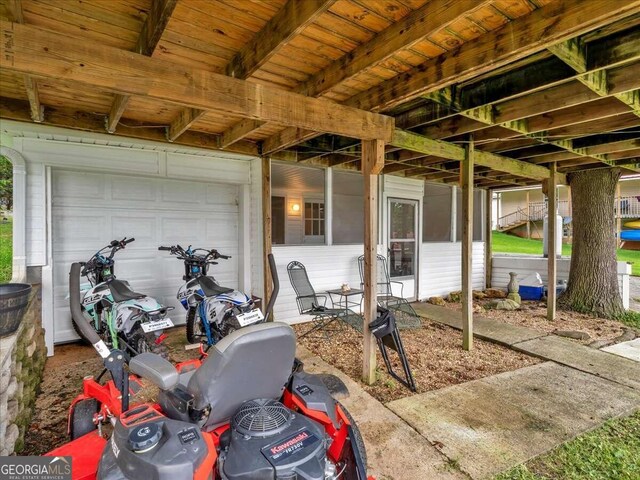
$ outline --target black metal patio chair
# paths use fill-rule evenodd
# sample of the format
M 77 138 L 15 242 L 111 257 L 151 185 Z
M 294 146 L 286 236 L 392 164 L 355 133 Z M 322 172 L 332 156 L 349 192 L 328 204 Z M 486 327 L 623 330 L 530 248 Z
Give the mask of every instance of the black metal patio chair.
M 404 297 L 403 292 L 404 285 L 400 282 L 391 280 L 387 266 L 387 261 L 385 257 L 377 254 L 377 284 L 376 291 L 378 304 L 386 308 L 394 311 L 397 325 L 401 329 L 417 328 L 421 326 L 420 318 L 411 305 Z M 361 282 L 361 286 L 364 287 L 364 255 L 358 256 L 358 264 Z M 395 295 L 393 291 L 392 284 L 400 285 L 400 296 Z
M 362 317 L 348 308 L 330 308 L 326 306 L 327 296 L 322 294 L 317 294 L 314 289 L 309 280 L 305 266 L 301 262 L 293 261 L 287 265 L 287 271 L 292 285 L 296 294 L 296 301 L 300 315 L 310 315 L 312 318 L 313 327 L 298 337 L 301 338 L 315 332 L 322 330 L 326 338 L 328 338 L 328 326 L 338 319 L 346 323 L 362 332 Z

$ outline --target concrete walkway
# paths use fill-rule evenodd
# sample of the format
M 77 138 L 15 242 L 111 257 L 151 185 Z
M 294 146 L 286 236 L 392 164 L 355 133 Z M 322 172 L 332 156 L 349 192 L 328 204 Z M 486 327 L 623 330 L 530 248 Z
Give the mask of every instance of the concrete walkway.
M 545 452 L 577 435 L 596 427 L 609 418 L 625 415 L 640 407 L 640 363 L 620 356 L 590 348 L 560 337 L 474 315 L 474 335 L 549 361 L 538 365 L 394 401 L 386 405 L 460 467 L 461 471 L 476 479 L 487 478 Z M 419 314 L 455 328 L 461 329 L 460 313 L 445 308 L 423 303 L 413 305 Z
M 373 476 L 378 480 L 420 480 L 433 479 L 456 480 L 468 479 L 467 476 L 451 466 L 446 456 L 441 453 L 423 436 L 418 433 L 389 409 L 370 395 L 357 383 L 341 372 L 314 355 L 302 346 L 298 345 L 297 356 L 304 362 L 305 370 L 311 373 L 331 373 L 342 379 L 350 393 L 349 397 L 341 401 L 355 419 L 365 441 L 368 459 L 368 474 Z

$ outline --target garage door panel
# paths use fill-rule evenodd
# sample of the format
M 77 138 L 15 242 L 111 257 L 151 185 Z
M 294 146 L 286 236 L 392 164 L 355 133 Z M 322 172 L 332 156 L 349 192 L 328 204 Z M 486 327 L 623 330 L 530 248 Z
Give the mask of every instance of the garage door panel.
M 135 243 L 129 244 L 126 248 L 127 251 L 131 248 L 152 248 L 157 245 L 157 217 L 148 215 L 144 216 L 132 214 L 131 216 L 127 216 L 117 215 L 111 216 L 110 222 L 111 226 L 111 235 L 112 239 L 135 238 Z
M 83 173 L 60 171 L 52 178 L 52 188 L 53 192 L 52 201 L 53 206 L 59 205 L 62 202 L 67 202 L 73 204 L 77 204 L 71 200 L 94 198 L 105 199 L 105 176 L 98 174 Z M 64 192 L 63 195 L 58 195 L 58 192 Z
M 185 182 L 173 181 L 163 185 L 160 198 L 162 202 L 167 202 L 173 204 L 189 204 L 198 205 L 204 203 L 204 196 L 205 186 L 201 184 L 195 184 L 192 182 Z
M 238 190 L 236 186 L 228 186 L 206 185 L 206 194 L 205 199 L 207 205 L 223 205 L 228 204 L 228 200 L 232 199 L 234 205 L 237 205 L 238 199 Z
M 157 198 L 157 187 L 156 182 L 150 181 L 144 183 L 137 179 L 122 178 L 115 181 L 111 182 L 111 198 L 115 201 L 126 201 L 141 202 L 155 201 Z
M 58 214 L 54 211 L 52 217 L 54 227 L 53 231 L 54 253 L 62 248 L 63 250 L 73 249 L 77 250 L 88 246 L 95 245 L 95 251 L 101 246 L 99 242 L 103 234 L 101 231 L 104 227 L 104 219 L 97 217 L 94 213 L 80 214 L 70 216 Z
M 53 230 L 53 282 L 55 342 L 69 341 L 76 338 L 71 326 L 68 302 L 68 272 L 72 262 L 85 261 L 99 249 L 114 239 L 133 237 L 137 240 L 115 255 L 117 278 L 129 281 L 133 289 L 155 298 L 163 304 L 176 307 L 169 315 L 178 324 L 184 322 L 184 310 L 176 298 L 177 290 L 183 282 L 184 266 L 176 258 L 157 250 L 157 246 L 177 244 L 206 248 L 216 248 L 234 258 L 211 267 L 210 271 L 220 283 L 233 288 L 238 288 L 239 216 L 237 186 L 208 184 L 164 179 L 111 175 L 95 175 L 54 169 L 52 177 L 53 196 L 56 200 L 52 208 Z

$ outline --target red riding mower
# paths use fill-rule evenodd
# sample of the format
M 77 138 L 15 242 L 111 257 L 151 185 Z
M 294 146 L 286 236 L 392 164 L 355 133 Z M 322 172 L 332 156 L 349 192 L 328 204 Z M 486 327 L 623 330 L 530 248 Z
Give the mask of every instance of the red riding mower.
M 296 340 L 293 330 L 287 324 L 272 322 L 250 326 L 234 332 L 217 343 L 199 360 L 192 360 L 174 365 L 154 353 L 143 353 L 130 360 L 119 350 L 109 351 L 82 315 L 79 300 L 79 264 L 73 264 L 70 274 L 71 307 L 73 318 L 101 356 L 112 379 L 101 385 L 100 377 L 84 379 L 84 393 L 75 399 L 70 409 L 69 430 L 72 441 L 46 455 L 72 457 L 73 479 L 128 480 L 366 480 L 366 455 L 362 438 L 347 410 L 333 398 L 327 385 L 346 392 L 346 387 L 336 377 L 307 374 L 295 357 Z M 158 387 L 160 392 L 156 403 L 129 404 L 129 397 L 142 378 Z M 274 286 L 274 293 L 267 308 L 266 316 L 271 313 L 278 289 L 278 282 L 273 255 L 269 259 Z M 114 427 L 109 440 L 102 436 L 102 425 L 107 423 Z

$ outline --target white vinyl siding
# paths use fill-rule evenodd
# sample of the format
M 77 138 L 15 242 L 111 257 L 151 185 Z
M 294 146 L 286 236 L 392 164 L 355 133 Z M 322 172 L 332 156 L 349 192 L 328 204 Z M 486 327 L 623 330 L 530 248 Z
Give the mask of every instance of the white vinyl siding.
M 426 299 L 432 296 L 445 295 L 452 291 L 461 290 L 461 242 L 430 242 L 422 244 L 420 276 L 420 299 Z M 485 281 L 484 242 L 473 242 L 473 251 L 472 283 L 474 289 L 483 289 Z

